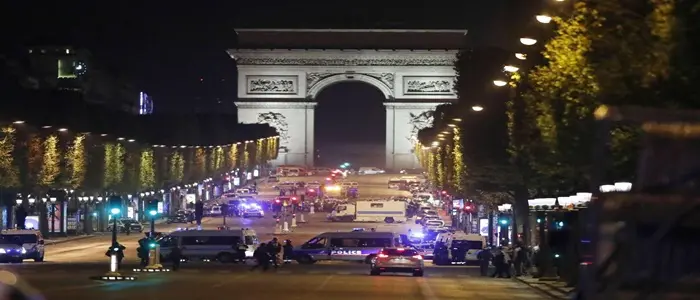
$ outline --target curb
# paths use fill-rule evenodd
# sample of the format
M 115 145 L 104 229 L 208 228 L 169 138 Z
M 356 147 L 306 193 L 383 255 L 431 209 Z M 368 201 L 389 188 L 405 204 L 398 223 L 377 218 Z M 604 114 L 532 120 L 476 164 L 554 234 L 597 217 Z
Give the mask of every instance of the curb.
M 514 281 L 524 284 L 540 293 L 545 295 L 552 299 L 563 300 L 571 298 L 560 291 L 556 288 L 548 286 L 546 283 L 538 284 L 534 284 L 524 280 L 517 277 L 512 277 Z M 549 289 L 542 287 L 548 287 Z
M 53 245 L 70 242 L 75 241 L 82 240 L 90 238 L 96 237 L 96 235 L 83 235 L 85 236 L 80 236 L 72 238 L 67 238 L 53 241 L 45 244 L 46 246 Z

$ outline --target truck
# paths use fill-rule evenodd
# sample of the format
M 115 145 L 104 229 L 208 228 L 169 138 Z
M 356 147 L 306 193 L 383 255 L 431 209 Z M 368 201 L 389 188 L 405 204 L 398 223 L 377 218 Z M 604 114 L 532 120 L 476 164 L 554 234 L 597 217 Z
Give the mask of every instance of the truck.
M 331 212 L 328 217 L 330 221 L 363 222 L 405 223 L 407 219 L 406 214 L 407 203 L 402 201 L 381 200 L 379 201 L 358 201 L 353 204 L 351 203 L 338 205 L 335 210 Z

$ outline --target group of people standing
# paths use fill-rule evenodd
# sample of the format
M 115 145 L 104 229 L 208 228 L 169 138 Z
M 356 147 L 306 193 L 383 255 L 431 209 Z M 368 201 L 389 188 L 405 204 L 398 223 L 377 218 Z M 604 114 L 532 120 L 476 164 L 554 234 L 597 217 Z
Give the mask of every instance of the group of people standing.
M 267 271 L 272 264 L 276 270 L 279 266 L 281 254 L 283 263 L 289 263 L 293 258 L 293 246 L 290 240 L 285 240 L 283 245 L 279 243 L 278 239 L 276 237 L 267 243 L 261 243 L 254 252 L 253 255 L 256 264 L 249 270 L 253 271 L 261 267 L 263 271 Z
M 479 252 L 477 258 L 480 262 L 480 271 L 482 276 L 488 276 L 489 261 L 493 265 L 495 269 L 491 277 L 496 278 L 510 278 L 514 270 L 515 276 L 521 276 L 526 275 L 531 267 L 531 254 L 529 249 L 519 242 L 512 246 L 498 247 L 497 249 L 493 250 L 489 248 Z

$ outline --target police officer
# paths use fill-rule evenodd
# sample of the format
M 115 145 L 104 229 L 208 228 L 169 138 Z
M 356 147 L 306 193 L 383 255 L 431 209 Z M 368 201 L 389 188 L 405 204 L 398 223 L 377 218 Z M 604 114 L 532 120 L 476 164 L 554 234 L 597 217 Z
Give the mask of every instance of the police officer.
M 120 269 L 122 261 L 124 257 L 124 251 L 126 247 L 120 244 L 116 243 L 117 244 L 114 244 L 108 249 L 106 253 L 105 253 L 107 257 L 112 257 L 110 256 L 115 255 L 117 259 L 117 271 Z
M 140 258 L 140 263 L 142 267 L 145 267 L 148 263 L 149 247 L 148 249 L 149 239 L 147 238 L 143 238 L 138 241 L 139 246 L 137 249 L 137 253 L 139 260 Z
M 276 237 L 275 236 L 267 245 L 267 249 L 268 253 L 272 260 L 273 265 L 276 269 L 279 267 L 278 256 L 282 249 L 282 248 Z
M 484 276 L 488 276 L 488 270 L 489 264 L 493 257 L 490 247 L 486 247 L 480 251 L 477 255 L 477 258 L 479 262 L 480 271 L 480 275 L 486 277 Z
M 283 246 L 283 260 L 285 264 L 291 263 L 291 262 L 293 259 L 293 246 L 291 240 L 285 240 L 285 242 Z

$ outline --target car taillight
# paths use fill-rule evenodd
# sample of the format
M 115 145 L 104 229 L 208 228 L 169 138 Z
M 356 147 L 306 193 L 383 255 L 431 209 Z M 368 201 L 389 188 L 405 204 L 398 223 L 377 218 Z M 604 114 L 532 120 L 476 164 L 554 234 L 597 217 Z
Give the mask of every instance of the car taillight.
M 424 258 L 420 255 L 414 255 L 413 258 L 421 260 Z
M 387 254 L 381 253 L 377 255 L 379 256 L 378 257 L 382 258 L 386 258 L 389 256 Z

